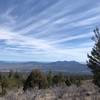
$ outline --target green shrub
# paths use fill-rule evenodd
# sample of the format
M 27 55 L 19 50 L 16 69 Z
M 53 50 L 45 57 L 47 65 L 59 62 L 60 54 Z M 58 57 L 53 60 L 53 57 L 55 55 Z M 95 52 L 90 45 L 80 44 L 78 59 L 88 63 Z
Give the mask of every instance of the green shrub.
M 3 75 L 0 82 L 1 88 L 2 92 L 1 90 L 1 95 L 5 95 L 6 94 L 6 90 L 8 86 L 7 78 L 4 76 Z
M 58 74 L 53 76 L 53 84 L 56 85 L 61 85 L 65 84 L 65 78 L 63 74 L 61 73 Z
M 47 75 L 48 87 L 52 86 L 53 84 L 53 74 L 50 70 L 49 73 Z
M 46 88 L 48 83 L 47 80 L 47 78 L 45 74 L 39 70 L 37 69 L 36 69 L 32 71 L 26 80 L 24 84 L 23 89 L 24 91 L 30 88 L 38 87 L 40 89 Z

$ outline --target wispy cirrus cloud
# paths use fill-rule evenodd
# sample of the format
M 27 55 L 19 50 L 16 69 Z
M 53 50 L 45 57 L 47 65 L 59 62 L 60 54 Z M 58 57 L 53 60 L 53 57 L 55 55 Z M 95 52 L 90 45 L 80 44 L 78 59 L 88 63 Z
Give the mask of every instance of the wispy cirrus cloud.
M 43 0 L 39 1 L 35 0 L 27 0 L 23 1 L 11 0 L 10 2 L 6 1 L 6 5 L 4 8 L 5 1 L 1 2 L 0 0 L 0 9 L 1 7 L 0 16 L 0 42 L 1 46 L 0 47 L 0 51 L 3 53 L 0 53 L 0 59 L 7 60 L 33 60 L 42 61 L 63 60 L 70 60 L 85 61 L 86 59 L 87 54 L 91 49 L 93 45 L 93 43 L 91 40 L 92 35 L 93 35 L 92 31 L 95 26 L 99 26 L 100 24 L 99 19 L 100 21 L 100 2 L 97 0 L 92 0 L 94 1 L 89 0 L 85 1 L 81 0 L 76 1 L 75 3 L 74 0 L 67 1 L 69 0 L 53 0 L 47 1 Z

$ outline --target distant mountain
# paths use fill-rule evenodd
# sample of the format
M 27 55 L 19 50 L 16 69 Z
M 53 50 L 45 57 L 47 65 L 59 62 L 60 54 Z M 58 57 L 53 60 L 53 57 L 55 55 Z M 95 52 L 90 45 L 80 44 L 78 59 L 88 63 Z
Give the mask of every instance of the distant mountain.
M 56 72 L 61 72 L 76 73 L 81 73 L 86 74 L 90 73 L 90 71 L 86 65 L 84 64 L 78 63 L 80 62 L 72 61 L 60 61 L 47 63 L 45 62 L 8 62 L 0 61 L 0 71 L 8 71 L 12 69 L 12 70 L 25 71 L 31 71 L 33 69 L 40 69 L 44 71 L 49 71 L 50 70 Z

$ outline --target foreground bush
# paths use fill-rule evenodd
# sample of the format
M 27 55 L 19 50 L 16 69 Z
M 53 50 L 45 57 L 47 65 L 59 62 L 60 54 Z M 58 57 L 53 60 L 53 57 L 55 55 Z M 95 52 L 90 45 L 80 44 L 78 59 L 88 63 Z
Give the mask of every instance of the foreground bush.
M 53 80 L 53 85 L 64 85 L 66 80 L 64 75 L 62 73 L 58 73 L 60 74 L 54 75 Z
M 47 86 L 47 79 L 45 74 L 39 70 L 36 69 L 32 71 L 26 80 L 24 84 L 23 90 L 25 91 L 26 90 L 30 88 L 33 88 L 38 87 L 40 89 L 48 87 Z
M 0 79 L 1 91 L 0 95 L 1 93 L 1 95 L 5 95 L 7 91 L 6 90 L 8 86 L 8 82 L 6 77 L 1 75 L 0 74 Z

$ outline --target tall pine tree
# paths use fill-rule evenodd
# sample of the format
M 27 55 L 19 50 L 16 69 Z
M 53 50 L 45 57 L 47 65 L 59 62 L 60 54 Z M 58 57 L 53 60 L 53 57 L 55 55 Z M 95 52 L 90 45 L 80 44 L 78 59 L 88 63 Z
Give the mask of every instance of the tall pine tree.
M 94 31 L 94 35 L 95 34 L 93 38 L 92 38 L 95 42 L 95 44 L 93 48 L 92 49 L 91 54 L 88 54 L 89 61 L 88 59 L 87 64 L 89 68 L 90 68 L 93 74 L 93 81 L 96 85 L 100 87 L 100 33 L 98 28 L 97 27 Z

